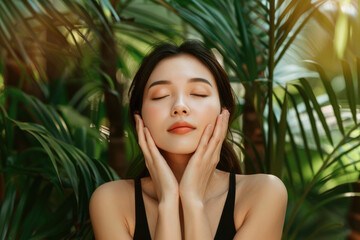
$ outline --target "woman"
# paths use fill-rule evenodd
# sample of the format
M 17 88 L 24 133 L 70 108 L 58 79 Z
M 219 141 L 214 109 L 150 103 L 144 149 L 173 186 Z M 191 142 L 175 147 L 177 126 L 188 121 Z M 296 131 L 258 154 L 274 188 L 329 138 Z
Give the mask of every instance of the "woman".
M 90 203 L 90 214 L 96 239 L 187 239 L 191 240 L 212 239 L 225 239 L 249 240 L 256 239 L 278 240 L 281 236 L 287 201 L 287 191 L 280 179 L 266 174 L 246 175 L 234 174 L 240 172 L 237 158 L 231 146 L 225 139 L 229 129 L 229 122 L 234 111 L 234 101 L 228 77 L 211 52 L 198 41 L 187 41 L 180 46 L 165 44 L 157 47 L 143 62 L 135 77 L 130 89 L 130 103 L 131 123 L 135 125 L 139 144 L 144 156 L 148 176 L 134 180 L 121 180 L 107 183 L 95 190 Z

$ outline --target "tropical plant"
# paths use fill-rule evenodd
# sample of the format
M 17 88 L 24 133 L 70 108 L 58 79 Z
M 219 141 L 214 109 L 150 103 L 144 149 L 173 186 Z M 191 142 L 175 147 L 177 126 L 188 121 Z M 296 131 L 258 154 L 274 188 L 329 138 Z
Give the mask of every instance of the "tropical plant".
M 3 58 L 1 62 L 0 129 L 1 136 L 0 145 L 0 239 L 53 239 L 92 238 L 92 231 L 89 219 L 88 206 L 90 197 L 95 188 L 105 182 L 120 178 L 109 166 L 109 162 L 122 162 L 123 173 L 126 169 L 126 146 L 124 131 L 127 127 L 123 93 L 126 88 L 127 80 L 132 75 L 132 65 L 136 65 L 143 56 L 147 46 L 163 39 L 176 39 L 181 28 L 173 29 L 162 15 L 151 11 L 159 7 L 147 1 L 142 7 L 136 6 L 135 1 L 0 1 L 0 50 Z M 123 149 L 120 156 L 114 149 Z
M 74 110 L 70 107 L 56 107 L 44 104 L 39 100 L 24 93 L 17 89 L 7 88 L 2 97 L 6 97 L 10 104 L 7 111 L 1 106 L 1 129 L 3 129 L 1 149 L 1 169 L 5 182 L 5 193 L 0 212 L 0 219 L 1 239 L 27 239 L 60 238 L 64 236 L 70 237 L 74 234 L 70 227 L 74 227 L 79 231 L 74 233 L 84 235 L 91 233 L 91 228 L 89 228 L 88 203 L 94 188 L 107 181 L 113 180 L 117 178 L 116 174 L 107 166 L 106 162 L 94 159 L 100 159 L 100 154 L 105 146 L 107 140 L 94 129 L 90 129 L 90 120 L 77 114 L 73 115 Z M 16 112 L 19 104 L 23 104 L 22 113 Z M 32 122 L 25 122 L 14 119 L 23 119 L 32 120 Z
M 199 32 L 208 46 L 215 48 L 222 55 L 225 65 L 233 76 L 231 81 L 241 83 L 245 89 L 244 104 L 242 113 L 243 129 L 234 129 L 243 139 L 242 143 L 236 142 L 245 157 L 245 173 L 263 172 L 274 174 L 283 179 L 288 188 L 289 200 L 286 222 L 283 239 L 331 239 L 338 239 L 340 235 L 334 235 L 330 227 L 344 226 L 347 201 L 338 199 L 360 195 L 353 191 L 351 183 L 357 182 L 359 175 L 359 115 L 360 93 L 355 90 L 359 83 L 359 67 L 352 67 L 347 60 L 340 61 L 343 73 L 340 77 L 344 83 L 347 98 L 341 97 L 341 93 L 335 91 L 330 79 L 321 65 L 313 61 L 301 72 L 294 73 L 283 60 L 289 50 L 306 49 L 307 45 L 294 44 L 309 21 L 326 21 L 329 32 L 333 33 L 332 19 L 321 11 L 320 7 L 329 1 L 291 1 L 279 0 L 239 1 L 235 0 L 193 1 L 156 1 L 177 13 L 186 22 Z M 331 210 L 335 200 L 344 204 L 346 209 Z M 359 29 L 353 28 L 354 35 L 358 34 Z M 326 214 L 315 214 L 321 209 Z M 320 86 L 321 96 L 316 91 Z M 305 66 L 300 61 L 298 65 Z M 313 72 L 309 74 L 312 66 Z
M 178 39 L 177 30 L 182 29 L 182 21 L 172 22 L 166 10 L 147 1 L 108 1 L 29 1 L 0 1 L 0 44 L 5 60 L 0 64 L 6 89 L 1 91 L 0 138 L 0 186 L 5 185 L 1 192 L 0 223 L 1 239 L 77 238 L 86 239 L 92 237 L 87 208 L 90 195 L 96 186 L 117 177 L 107 165 L 111 159 L 130 158 L 129 151 L 132 139 L 126 120 L 123 94 L 127 79 L 132 73 L 131 65 L 142 59 L 144 51 L 153 42 L 167 38 Z M 245 87 L 244 104 L 238 104 L 239 118 L 243 119 L 242 129 L 236 123 L 233 130 L 244 140 L 235 142 L 245 157 L 244 173 L 265 172 L 280 176 L 288 187 L 289 199 L 284 239 L 337 239 L 346 235 L 346 226 L 340 228 L 340 233 L 335 227 L 343 224 L 348 202 L 344 198 L 357 195 L 350 184 L 358 179 L 359 156 L 359 116 L 358 109 L 360 94 L 359 74 L 360 70 L 348 58 L 340 63 L 345 90 L 339 93 L 335 87 L 333 77 L 323 65 L 312 61 L 306 63 L 316 71 L 303 70 L 295 74 L 288 69 L 287 53 L 304 51 L 297 41 L 310 21 L 322 19 L 331 29 L 333 21 L 319 10 L 325 0 L 311 1 L 263 0 L 249 1 L 223 0 L 163 1 L 157 0 L 160 4 L 171 10 L 195 29 L 209 46 L 217 49 L 223 57 L 226 68 L 234 85 L 240 83 Z M 140 171 L 143 166 L 137 165 L 132 171 Z M 121 157 L 111 149 L 121 149 Z M 130 135 L 124 139 L 124 132 Z M 126 170 L 124 163 L 120 168 Z

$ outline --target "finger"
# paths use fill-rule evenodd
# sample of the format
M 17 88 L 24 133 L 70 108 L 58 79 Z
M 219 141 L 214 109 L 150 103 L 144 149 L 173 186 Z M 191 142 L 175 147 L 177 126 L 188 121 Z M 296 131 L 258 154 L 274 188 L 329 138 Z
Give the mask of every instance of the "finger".
M 142 120 L 140 116 L 141 115 L 135 114 L 134 113 L 134 117 L 136 124 L 136 130 L 139 136 L 140 125 L 142 124 L 142 121 L 139 120 Z
M 146 138 L 146 140 L 148 144 L 148 148 L 151 155 L 153 159 L 163 159 L 163 157 L 159 151 L 153 139 L 149 130 L 145 126 L 144 131 Z M 153 163 L 158 163 L 158 161 L 157 161 Z
M 136 130 L 138 138 L 139 140 L 140 138 L 140 134 L 139 130 L 140 126 L 139 127 L 140 122 L 139 124 L 139 119 L 137 115 L 135 113 L 134 115 L 136 126 Z
M 220 126 L 219 133 L 220 139 L 222 142 L 225 138 L 227 133 L 229 120 L 230 116 L 230 114 L 228 110 L 226 109 L 225 108 L 222 114 L 223 116 L 221 124 L 220 122 Z
M 202 137 L 201 135 L 200 141 L 197 148 L 196 153 L 198 156 L 199 154 L 202 155 L 204 153 L 209 142 L 209 140 L 213 131 L 213 125 L 209 123 L 203 132 Z
M 150 161 L 152 160 L 151 157 L 150 151 L 149 151 L 147 142 L 146 137 L 144 133 L 144 128 L 143 123 L 140 117 L 137 117 L 137 121 L 138 131 L 137 130 L 138 135 L 138 139 L 139 145 L 144 155 L 145 159 L 145 161 Z
M 225 113 L 224 111 L 224 116 L 222 121 L 223 121 L 221 126 L 222 128 L 222 132 L 220 133 L 219 140 L 213 142 L 217 142 L 215 146 L 209 144 L 209 153 L 205 155 L 210 155 L 208 156 L 204 156 L 212 159 L 212 160 L 215 164 L 216 165 L 220 159 L 220 154 L 222 146 L 227 134 L 229 120 L 230 114 L 227 110 Z M 213 147 L 213 151 L 211 151 L 212 149 Z
M 211 154 L 215 151 L 216 147 L 221 146 L 223 141 L 225 138 L 227 130 L 229 118 L 229 114 L 227 110 L 224 110 L 220 115 L 217 122 L 215 127 L 214 132 L 209 142 L 207 150 L 209 151 L 209 154 Z
M 139 116 L 138 114 L 134 114 L 134 118 L 136 126 L 136 130 L 138 133 L 139 126 L 138 122 L 140 121 L 138 121 L 140 117 Z
M 205 151 L 208 147 L 209 149 L 209 140 L 214 137 L 215 129 L 218 128 L 219 124 L 222 120 L 223 116 L 223 112 L 222 114 L 218 115 L 216 120 L 215 127 L 214 129 L 211 124 L 205 129 L 198 145 L 196 153 L 201 155 L 204 154 Z
M 225 116 L 224 114 L 223 125 L 223 141 L 226 137 L 227 133 L 229 124 L 230 114 L 228 110 L 227 110 L 224 112 Z
M 222 128 L 223 122 L 225 115 L 224 117 L 224 113 L 220 114 L 218 118 L 212 135 L 209 142 L 209 145 L 215 142 L 218 142 L 220 138 L 219 138 L 222 132 Z

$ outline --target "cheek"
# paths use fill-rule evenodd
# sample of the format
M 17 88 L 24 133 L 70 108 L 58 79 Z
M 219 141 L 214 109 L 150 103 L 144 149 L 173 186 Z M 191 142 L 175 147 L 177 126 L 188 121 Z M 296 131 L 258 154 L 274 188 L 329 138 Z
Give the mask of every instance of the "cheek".
M 218 115 L 221 113 L 221 108 L 219 98 L 214 96 L 200 103 L 196 103 L 193 107 L 193 111 L 196 111 L 199 118 L 200 116 L 202 120 L 202 121 L 206 121 L 208 123 L 214 124 Z
M 152 130 L 158 130 L 159 120 L 161 116 L 165 114 L 165 110 L 164 108 L 159 106 L 159 104 L 147 104 L 145 103 L 142 108 L 141 113 L 142 118 L 145 126 L 149 128 L 150 132 L 152 132 Z
M 145 126 L 148 128 L 154 141 L 156 146 L 160 148 L 165 149 L 167 148 L 165 143 L 167 142 L 166 139 L 166 128 L 163 127 L 167 125 L 166 119 L 167 121 L 169 117 L 169 115 L 168 111 L 166 107 L 160 104 L 144 104 L 141 111 L 143 121 Z
M 220 113 L 220 104 L 207 104 L 209 105 L 205 105 L 200 108 L 199 109 L 199 116 L 201 116 L 201 120 L 204 127 L 209 124 L 211 123 L 214 127 L 215 122 L 216 124 L 216 119 Z

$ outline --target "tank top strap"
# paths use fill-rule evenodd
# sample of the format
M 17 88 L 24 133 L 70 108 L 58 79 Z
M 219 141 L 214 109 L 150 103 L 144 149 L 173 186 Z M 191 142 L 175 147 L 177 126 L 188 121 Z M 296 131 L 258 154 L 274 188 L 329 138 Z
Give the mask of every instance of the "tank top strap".
M 236 230 L 234 220 L 234 210 L 235 200 L 236 186 L 236 182 L 235 173 L 230 173 L 229 176 L 229 187 L 227 196 L 221 217 L 216 234 L 214 239 L 216 240 L 220 240 L 233 239 L 236 233 Z
M 230 173 L 229 186 L 229 190 L 228 195 L 229 195 L 227 200 L 229 201 L 228 204 L 229 212 L 231 212 L 233 217 L 235 201 L 236 186 L 236 182 L 235 173 Z
M 135 213 L 136 217 L 135 222 L 135 230 L 133 239 L 136 240 L 144 240 L 151 239 L 149 230 L 148 225 L 145 208 L 143 198 L 142 191 L 141 182 L 140 178 L 134 179 L 135 183 Z

